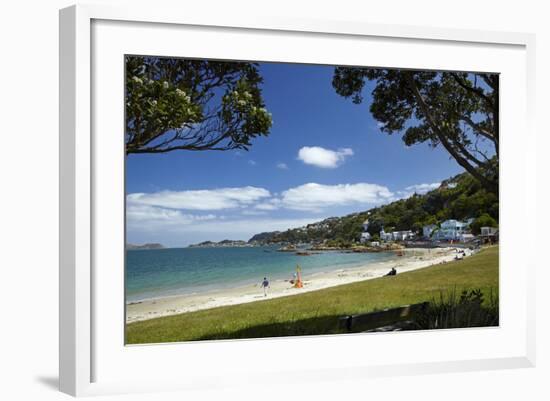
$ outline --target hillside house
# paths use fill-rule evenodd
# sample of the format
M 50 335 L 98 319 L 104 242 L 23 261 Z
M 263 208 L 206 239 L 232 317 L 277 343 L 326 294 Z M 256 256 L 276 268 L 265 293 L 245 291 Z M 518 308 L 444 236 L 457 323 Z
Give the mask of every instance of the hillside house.
M 381 240 L 386 241 L 391 241 L 393 240 L 393 236 L 391 232 L 387 234 L 383 228 L 382 229 L 379 234 Z
M 411 230 L 407 230 L 405 231 L 396 231 L 392 232 L 393 240 L 396 241 L 403 241 L 407 240 L 412 239 L 414 238 L 414 234 Z
M 494 227 L 481 227 L 480 229 L 480 233 L 479 238 L 482 243 L 486 243 L 493 244 L 498 242 L 499 240 L 499 229 Z
M 360 242 L 363 243 L 370 241 L 372 237 L 371 236 L 369 232 L 367 231 L 369 227 L 369 220 L 367 219 L 363 222 L 362 227 L 363 227 L 363 231 L 361 234 Z
M 414 238 L 414 234 L 411 230 L 401 231 L 395 231 L 387 233 L 386 233 L 383 228 L 380 232 L 380 239 L 386 241 L 403 241 L 407 240 L 412 239 Z
M 360 242 L 363 243 L 370 241 L 372 237 L 371 237 L 370 233 L 366 232 L 362 232 L 361 235 Z
M 460 221 L 452 219 L 442 222 L 440 227 L 431 237 L 436 240 L 451 241 L 462 241 L 463 235 L 469 233 L 469 226 L 473 220 L 469 219 L 466 221 Z

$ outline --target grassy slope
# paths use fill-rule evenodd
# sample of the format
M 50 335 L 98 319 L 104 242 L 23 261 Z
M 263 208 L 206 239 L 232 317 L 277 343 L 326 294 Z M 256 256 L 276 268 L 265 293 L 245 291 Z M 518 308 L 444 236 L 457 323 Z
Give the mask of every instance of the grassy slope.
M 206 339 L 252 338 L 297 335 L 308 335 L 338 333 L 337 318 L 344 315 L 360 313 L 429 300 L 439 297 L 440 291 L 447 291 L 479 288 L 486 294 L 498 292 L 498 247 L 490 247 L 467 259 L 401 274 L 394 277 L 383 277 L 375 279 L 292 296 L 239 305 L 222 307 L 172 316 L 153 319 L 127 325 L 127 344 L 169 342 Z

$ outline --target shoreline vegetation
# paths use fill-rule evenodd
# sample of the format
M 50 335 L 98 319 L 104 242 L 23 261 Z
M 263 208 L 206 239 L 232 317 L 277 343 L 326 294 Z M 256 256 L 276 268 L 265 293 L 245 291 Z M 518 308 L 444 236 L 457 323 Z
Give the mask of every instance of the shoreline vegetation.
M 444 294 L 476 290 L 486 295 L 484 303 L 498 295 L 498 245 L 485 247 L 471 256 L 458 261 L 442 260 L 428 267 L 405 270 L 398 268 L 397 277 L 360 277 L 353 282 L 308 292 L 308 285 L 300 295 L 271 297 L 261 301 L 222 306 L 178 314 L 176 310 L 170 315 L 140 321 L 130 322 L 126 325 L 126 344 L 138 344 L 202 340 L 252 338 L 303 335 L 336 334 L 343 332 L 337 322 L 342 316 L 365 313 L 438 299 Z M 145 312 L 148 303 L 128 305 L 130 318 L 140 309 Z M 311 289 L 313 280 L 304 279 Z M 260 288 L 254 288 L 256 296 L 260 294 Z M 166 302 L 175 302 L 177 298 L 173 299 Z M 334 272 L 337 277 L 342 272 Z M 156 306 L 169 306 L 161 303 Z

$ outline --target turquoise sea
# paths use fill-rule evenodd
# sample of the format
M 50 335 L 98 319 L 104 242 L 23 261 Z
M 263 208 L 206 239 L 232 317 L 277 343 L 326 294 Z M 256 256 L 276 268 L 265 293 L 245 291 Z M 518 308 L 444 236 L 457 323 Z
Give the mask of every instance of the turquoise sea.
M 267 246 L 263 247 L 203 248 L 177 248 L 153 250 L 128 250 L 126 260 L 126 301 L 131 302 L 172 295 L 199 293 L 261 282 L 264 277 L 273 280 L 292 278 L 297 263 L 302 267 L 302 275 L 306 281 L 311 274 L 364 265 L 387 260 L 395 257 L 395 253 L 359 253 L 323 252 L 307 256 L 299 256 L 292 252 L 277 252 L 278 246 Z

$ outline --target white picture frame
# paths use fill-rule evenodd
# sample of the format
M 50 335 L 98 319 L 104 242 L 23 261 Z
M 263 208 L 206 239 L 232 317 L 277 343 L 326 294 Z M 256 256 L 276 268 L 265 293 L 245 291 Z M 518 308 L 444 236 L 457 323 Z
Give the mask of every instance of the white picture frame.
M 439 332 L 404 333 L 392 338 L 396 351 L 417 348 L 421 344 L 453 341 L 455 350 L 421 360 L 412 353 L 399 358 L 388 358 L 371 352 L 372 360 L 361 359 L 361 351 L 344 363 L 336 357 L 336 349 L 358 350 L 373 342 L 378 349 L 393 334 L 336 336 L 194 343 L 126 348 L 117 333 L 113 344 L 108 344 L 112 331 L 123 330 L 123 320 L 116 326 L 121 310 L 114 307 L 111 316 L 103 313 L 110 302 L 117 303 L 114 292 L 123 290 L 119 250 L 102 250 L 100 243 L 116 238 L 125 221 L 119 219 L 125 198 L 115 198 L 114 215 L 106 211 L 114 199 L 98 195 L 121 184 L 119 170 L 108 181 L 99 179 L 107 173 L 97 162 L 98 158 L 118 164 L 122 151 L 123 132 L 122 103 L 116 106 L 124 88 L 118 85 L 121 71 L 116 71 L 112 112 L 119 114 L 101 120 L 103 103 L 111 105 L 105 95 L 105 85 L 95 88 L 94 83 L 111 79 L 101 71 L 111 68 L 122 53 L 141 49 L 132 44 L 146 28 L 152 37 L 191 31 L 195 38 L 203 38 L 206 49 L 212 34 L 239 37 L 243 44 L 236 49 L 225 49 L 227 57 L 250 55 L 252 35 L 260 35 L 276 49 L 278 44 L 290 39 L 295 43 L 327 44 L 337 38 L 346 53 L 346 41 L 388 46 L 437 46 L 443 59 L 429 66 L 471 71 L 467 58 L 460 64 L 445 60 L 447 46 L 454 52 L 476 51 L 480 54 L 494 48 L 494 56 L 486 65 L 498 65 L 500 54 L 507 63 L 490 71 L 504 73 L 514 91 L 518 117 L 504 117 L 502 132 L 501 227 L 503 245 L 513 239 L 505 233 L 527 220 L 525 227 L 534 231 L 536 208 L 527 201 L 536 188 L 533 118 L 534 102 L 534 36 L 530 34 L 441 29 L 392 25 L 375 25 L 357 21 L 301 20 L 290 18 L 185 14 L 181 11 L 148 7 L 115 8 L 102 5 L 79 5 L 60 10 L 60 390 L 74 396 L 145 391 L 160 391 L 243 385 L 252 378 L 260 380 L 269 375 L 270 384 L 294 382 L 298 371 L 302 381 L 412 374 L 535 366 L 534 284 L 533 273 L 537 261 L 533 250 L 522 256 L 512 247 L 501 249 L 501 291 L 503 315 L 498 329 L 470 329 Z M 200 361 L 222 354 L 235 360 L 248 358 L 263 349 L 267 340 L 274 355 L 298 346 L 310 361 L 287 370 L 276 361 L 271 369 L 223 364 L 213 369 Z M 145 365 L 163 363 L 169 370 L 173 359 L 188 356 L 179 374 L 132 378 L 132 369 L 123 369 L 142 360 Z M 121 130 L 120 138 L 110 142 L 94 137 L 94 132 L 104 121 Z M 386 54 L 384 66 L 423 67 L 412 57 L 404 64 L 405 53 Z M 253 59 L 304 62 L 290 44 L 287 56 L 265 54 Z M 114 259 L 112 277 L 96 271 L 99 262 Z M 511 94 L 503 91 L 502 111 L 510 110 Z M 479 343 L 479 347 L 462 355 L 461 342 L 472 344 Z M 151 52 L 172 55 L 171 44 L 163 42 L 163 47 Z M 512 129 L 525 131 L 521 141 L 507 133 Z M 521 270 L 517 277 L 507 274 L 514 262 Z M 121 226 L 112 233 L 107 232 L 105 221 Z M 325 358 L 315 359 L 315 350 L 321 347 L 326 351 Z M 332 61 L 333 54 L 315 59 L 319 63 Z M 97 299 L 98 286 L 106 294 Z M 522 190 L 513 189 L 521 182 Z M 178 378 L 183 371 L 186 379 Z

